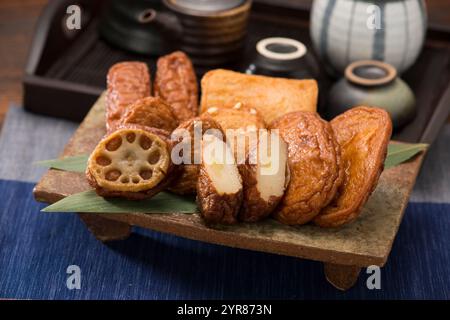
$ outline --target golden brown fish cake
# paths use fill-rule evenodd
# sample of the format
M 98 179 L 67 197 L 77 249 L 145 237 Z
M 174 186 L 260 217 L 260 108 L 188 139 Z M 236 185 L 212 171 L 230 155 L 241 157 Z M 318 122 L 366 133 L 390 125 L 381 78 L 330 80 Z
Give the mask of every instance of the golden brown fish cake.
M 356 107 L 338 116 L 330 122 L 342 151 L 342 160 L 345 170 L 344 181 L 338 191 L 337 196 L 330 205 L 323 209 L 321 213 L 314 219 L 315 224 L 324 227 L 337 227 L 350 222 L 357 218 L 362 208 L 377 185 L 379 177 L 384 167 L 384 162 L 387 152 L 387 148 L 392 132 L 392 123 L 389 115 L 384 109 L 365 107 Z
M 242 164 L 244 163 L 252 144 L 256 144 L 259 129 L 266 129 L 266 124 L 259 112 L 255 109 L 246 106 L 241 103 L 237 103 L 233 108 L 219 108 L 213 107 L 208 109 L 201 116 L 209 116 L 218 122 L 227 136 L 227 140 L 233 149 L 235 158 L 238 164 Z M 239 136 L 243 137 L 243 140 L 239 140 Z M 245 144 L 242 146 L 238 143 Z
M 124 113 L 120 122 L 122 124 L 135 124 L 147 127 L 160 129 L 171 132 L 178 126 L 178 122 L 170 105 L 158 97 L 146 97 L 138 100 L 126 107 L 125 113 Z
M 202 217 L 208 223 L 233 224 L 237 222 L 237 217 L 242 203 L 243 193 L 242 179 L 239 172 L 237 165 L 234 160 L 232 151 L 229 145 L 221 139 L 213 135 L 204 135 L 202 142 L 202 148 L 201 153 L 202 157 L 197 184 L 197 202 Z M 216 152 L 213 150 L 221 150 L 224 152 Z
M 289 183 L 288 152 L 288 148 L 286 143 L 278 134 L 268 131 L 260 135 L 257 147 L 250 150 L 246 163 L 239 166 L 239 171 L 241 175 L 243 183 L 243 203 L 239 215 L 239 220 L 247 222 L 255 222 L 263 219 L 271 214 L 281 200 Z
M 177 118 L 180 122 L 190 119 L 198 115 L 198 86 L 195 72 L 191 60 L 184 52 L 178 51 L 159 58 L 157 62 L 157 69 L 154 84 L 154 92 L 155 96 L 160 97 L 171 105 Z
M 280 135 L 288 145 L 288 162 L 290 174 L 290 181 L 284 196 L 278 208 L 274 213 L 274 217 L 282 223 L 293 225 L 305 224 L 314 218 L 335 196 L 337 188 L 342 182 L 343 175 L 340 157 L 340 150 L 329 123 L 320 118 L 316 113 L 299 111 L 287 114 L 274 121 L 271 125 L 271 129 L 279 129 Z
M 170 191 L 179 194 L 195 194 L 197 191 L 197 183 L 199 171 L 199 165 L 194 163 L 195 159 L 201 159 L 200 149 L 202 136 L 206 132 L 210 130 L 218 130 L 224 139 L 224 134 L 221 127 L 217 121 L 207 116 L 202 117 L 198 117 L 182 122 L 173 133 L 172 136 L 175 141 L 175 144 L 181 143 L 183 139 L 182 136 L 183 132 L 181 131 L 185 130 L 189 133 L 190 145 L 191 154 L 189 163 L 180 165 L 181 172 L 179 178 L 176 179 L 169 188 Z M 199 139 L 198 144 L 194 144 L 194 131 Z
M 121 197 L 133 200 L 137 200 L 149 198 L 165 188 L 170 183 L 176 169 L 171 160 L 172 143 L 169 138 L 168 133 L 162 130 L 135 125 L 121 126 L 112 133 L 107 134 L 98 144 L 89 157 L 86 175 L 89 183 L 95 188 L 97 193 L 104 197 Z
M 312 79 L 301 80 L 270 77 L 258 75 L 250 75 L 222 69 L 208 71 L 201 80 L 202 93 L 201 100 L 201 114 L 211 107 L 221 108 L 232 108 L 237 103 L 241 102 L 246 106 L 258 110 L 268 124 L 277 118 L 287 113 L 295 111 L 308 111 L 315 112 L 317 107 L 318 91 L 318 86 L 316 81 Z
M 224 130 L 231 129 L 238 129 L 252 127 L 259 129 L 266 128 L 266 124 L 263 118 L 259 112 L 254 108 L 249 107 L 241 103 L 237 103 L 231 108 L 222 108 L 212 107 L 207 109 L 202 115 L 208 115 L 219 123 Z
M 110 132 L 114 131 L 119 125 L 127 106 L 133 103 L 137 100 L 151 95 L 151 86 L 149 70 L 146 64 L 141 62 L 129 61 L 131 62 L 121 62 L 114 65 L 109 69 L 107 77 L 106 111 L 106 123 L 107 131 Z

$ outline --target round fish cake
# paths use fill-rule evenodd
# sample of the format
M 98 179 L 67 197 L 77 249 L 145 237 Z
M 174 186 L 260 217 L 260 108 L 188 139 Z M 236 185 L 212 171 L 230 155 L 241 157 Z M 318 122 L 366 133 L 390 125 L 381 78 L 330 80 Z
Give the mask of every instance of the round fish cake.
M 245 163 L 249 151 L 256 145 L 259 129 L 266 129 L 266 124 L 262 117 L 256 109 L 245 107 L 242 103 L 238 103 L 232 108 L 222 108 L 212 107 L 207 109 L 201 116 L 209 116 L 218 122 L 223 129 L 227 137 L 227 141 L 232 147 L 236 161 L 239 165 Z
M 338 116 L 330 122 L 342 151 L 342 160 L 345 170 L 344 181 L 338 191 L 337 196 L 314 220 L 315 224 L 324 227 L 337 227 L 350 222 L 357 218 L 363 206 L 376 186 L 380 175 L 384 167 L 384 162 L 387 152 L 387 148 L 392 132 L 392 123 L 389 115 L 384 109 L 365 107 L 356 107 Z
M 316 113 L 299 111 L 287 114 L 274 121 L 271 125 L 271 129 L 279 129 L 279 134 L 288 145 L 288 163 L 290 174 L 290 181 L 284 196 L 278 208 L 274 213 L 274 217 L 282 223 L 292 225 L 300 225 L 311 221 L 335 196 L 338 186 L 342 183 L 343 173 L 340 157 L 340 149 L 335 139 L 334 134 L 329 123 L 320 118 Z
M 155 97 L 146 97 L 136 101 L 127 107 L 125 112 L 122 117 L 121 124 L 125 125 L 130 124 L 134 124 L 152 128 L 156 128 L 171 132 L 177 127 L 178 123 L 171 107 L 166 102 L 159 98 Z
M 189 161 L 180 166 L 181 168 L 181 174 L 172 184 L 169 188 L 170 191 L 179 194 L 195 194 L 197 191 L 197 181 L 199 173 L 199 164 L 194 163 L 197 158 L 200 162 L 201 156 L 200 152 L 201 146 L 201 140 L 204 133 L 210 130 L 218 130 L 224 139 L 224 134 L 221 127 L 218 122 L 207 116 L 202 117 L 196 117 L 183 122 L 176 128 L 172 134 L 172 138 L 176 144 L 183 143 L 183 133 L 188 133 L 189 137 L 189 141 L 185 141 L 190 144 L 190 148 L 191 152 Z M 196 144 L 194 142 L 195 134 L 199 140 Z
M 205 134 L 202 141 L 203 146 L 201 152 L 202 157 L 197 184 L 197 202 L 202 218 L 208 223 L 234 224 L 238 222 L 237 218 L 243 199 L 243 191 L 242 180 L 237 166 L 233 158 L 231 149 L 229 145 L 221 139 L 213 135 L 207 135 Z M 220 149 L 224 152 L 215 152 Z
M 244 198 L 242 207 L 239 213 L 239 220 L 247 222 L 254 222 L 259 221 L 269 216 L 274 210 L 283 197 L 286 188 L 289 183 L 288 152 L 287 143 L 277 134 L 269 131 L 259 135 L 259 139 L 257 147 L 250 150 L 248 158 L 245 164 L 239 166 L 239 171 L 242 177 L 243 182 Z

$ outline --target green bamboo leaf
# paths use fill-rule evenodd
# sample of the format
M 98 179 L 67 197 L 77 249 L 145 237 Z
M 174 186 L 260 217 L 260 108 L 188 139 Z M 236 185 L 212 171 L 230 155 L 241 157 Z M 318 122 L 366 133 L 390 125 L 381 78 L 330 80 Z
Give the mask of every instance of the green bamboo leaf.
M 395 144 L 391 143 L 388 147 L 388 151 L 387 156 L 385 162 L 385 169 L 393 167 L 410 159 L 417 154 L 422 151 L 426 150 L 428 146 L 427 144 L 405 144 L 403 143 L 399 144 L 395 143 Z
M 166 192 L 162 192 L 147 200 L 135 201 L 118 198 L 111 198 L 107 199 L 97 195 L 94 190 L 90 190 L 72 195 L 65 198 L 43 209 L 42 212 L 71 212 L 94 213 L 175 213 L 194 213 L 198 212 L 197 206 L 194 197 L 181 196 Z
M 395 143 L 391 143 L 388 147 L 388 152 L 385 163 L 385 167 L 386 169 L 397 165 L 408 160 L 418 153 L 426 149 L 429 146 L 426 144 L 415 144 Z M 80 172 L 85 172 L 89 155 L 80 155 L 78 156 L 67 157 L 60 159 L 55 159 L 36 162 L 33 164 L 40 166 L 67 171 Z
M 85 172 L 89 155 L 79 155 L 77 156 L 67 157 L 59 159 L 46 160 L 33 163 L 34 165 L 66 171 L 79 172 Z
M 171 213 L 175 212 L 184 213 L 196 213 L 198 210 L 194 197 L 181 196 L 166 192 L 162 192 L 150 199 L 139 201 L 134 201 L 118 198 L 113 198 L 107 199 L 97 195 L 94 190 L 90 190 L 69 196 L 43 209 L 44 212 L 72 212 L 95 213 Z M 428 144 L 417 144 L 391 143 L 388 147 L 388 153 L 385 162 L 385 169 L 393 167 L 410 159 L 420 152 L 426 150 Z M 86 167 L 88 155 L 81 155 L 59 159 L 38 162 L 37 164 L 46 167 L 69 171 L 84 172 Z

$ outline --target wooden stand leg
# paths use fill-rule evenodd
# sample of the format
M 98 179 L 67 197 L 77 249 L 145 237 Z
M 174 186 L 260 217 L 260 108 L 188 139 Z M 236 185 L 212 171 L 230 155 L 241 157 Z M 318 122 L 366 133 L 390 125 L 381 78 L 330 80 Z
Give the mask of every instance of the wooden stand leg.
M 337 289 L 345 291 L 352 287 L 356 282 L 358 278 L 361 268 L 356 266 L 338 265 L 336 264 L 324 263 L 324 270 L 327 281 L 337 288 Z
M 126 239 L 130 235 L 131 231 L 131 226 L 125 223 L 104 218 L 98 215 L 94 214 L 79 213 L 79 216 L 86 225 L 90 232 L 99 240 L 103 242 L 117 240 L 121 240 Z

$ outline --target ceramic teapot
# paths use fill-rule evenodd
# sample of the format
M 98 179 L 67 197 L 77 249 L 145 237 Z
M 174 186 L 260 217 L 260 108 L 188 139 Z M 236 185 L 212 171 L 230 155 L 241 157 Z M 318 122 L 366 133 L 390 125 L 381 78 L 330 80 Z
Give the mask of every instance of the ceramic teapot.
M 124 49 L 138 53 L 160 55 L 170 50 L 179 49 L 184 51 L 193 59 L 194 63 L 204 65 L 211 65 L 224 63 L 239 57 L 238 53 L 244 45 L 248 17 L 251 5 L 251 0 L 167 0 L 160 1 L 152 0 L 112 0 L 100 25 L 100 34 L 109 42 Z

